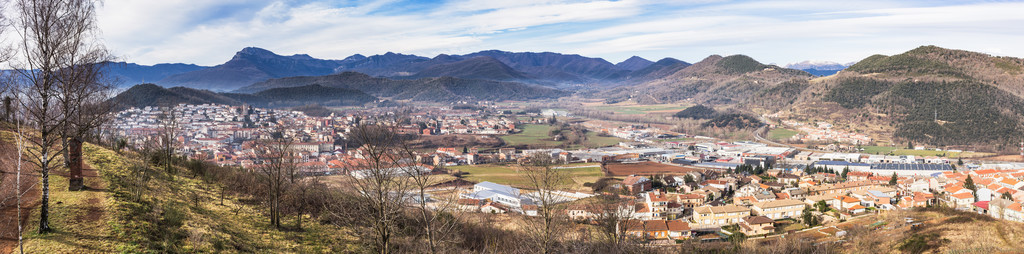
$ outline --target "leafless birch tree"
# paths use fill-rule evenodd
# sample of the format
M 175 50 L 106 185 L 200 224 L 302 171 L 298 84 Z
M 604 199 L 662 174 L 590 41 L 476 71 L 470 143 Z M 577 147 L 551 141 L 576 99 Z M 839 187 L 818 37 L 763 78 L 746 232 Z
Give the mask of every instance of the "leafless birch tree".
M 16 80 L 20 83 L 19 96 L 22 114 L 34 131 L 26 132 L 29 136 L 26 140 L 33 144 L 31 149 L 27 149 L 28 161 L 38 167 L 41 173 L 42 193 L 40 209 L 39 232 L 44 233 L 51 231 L 49 224 L 49 175 L 51 170 L 58 167 L 60 163 L 53 163 L 59 159 L 63 149 L 61 137 L 69 117 L 61 105 L 63 84 L 70 82 L 79 82 L 79 76 L 72 74 L 80 64 L 93 64 L 83 61 L 98 48 L 102 48 L 96 42 L 95 9 L 94 2 L 90 0 L 17 0 L 14 5 L 14 12 L 17 16 L 13 23 L 21 38 L 18 49 L 21 54 L 15 67 Z

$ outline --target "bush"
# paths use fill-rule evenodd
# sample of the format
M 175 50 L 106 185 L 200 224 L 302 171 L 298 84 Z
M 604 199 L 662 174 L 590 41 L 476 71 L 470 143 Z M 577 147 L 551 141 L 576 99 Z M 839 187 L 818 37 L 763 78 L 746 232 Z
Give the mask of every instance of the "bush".
M 941 247 L 942 244 L 949 243 L 950 240 L 942 238 L 936 233 L 930 233 L 926 234 L 916 234 L 912 235 L 908 238 L 900 245 L 898 249 L 904 252 L 911 253 L 923 253 L 927 251 Z

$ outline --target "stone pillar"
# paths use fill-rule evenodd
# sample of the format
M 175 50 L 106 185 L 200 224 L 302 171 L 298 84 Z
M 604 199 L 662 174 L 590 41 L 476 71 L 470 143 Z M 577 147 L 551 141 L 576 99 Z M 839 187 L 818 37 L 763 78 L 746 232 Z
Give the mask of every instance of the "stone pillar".
M 84 189 L 84 180 L 82 170 L 83 170 L 82 151 L 82 141 L 77 138 L 72 138 L 69 142 L 69 171 L 69 191 L 78 191 Z

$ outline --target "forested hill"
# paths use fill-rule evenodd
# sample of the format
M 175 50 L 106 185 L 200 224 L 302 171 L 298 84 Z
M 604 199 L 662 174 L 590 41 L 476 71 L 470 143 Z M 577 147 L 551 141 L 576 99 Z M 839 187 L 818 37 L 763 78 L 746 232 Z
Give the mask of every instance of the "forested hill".
M 365 74 L 353 72 L 346 72 L 338 74 L 310 77 L 295 77 L 269 80 L 241 88 L 235 92 L 246 92 L 263 91 L 267 89 L 301 86 L 317 84 L 327 87 L 351 89 L 359 90 L 378 97 L 391 97 L 395 99 L 406 99 L 418 101 L 449 102 L 463 100 L 488 100 L 493 101 L 546 99 L 567 96 L 569 92 L 548 87 L 511 82 L 476 79 L 468 79 L 451 77 L 408 79 L 393 79 L 373 77 Z
M 744 100 L 759 90 L 773 87 L 785 81 L 796 79 L 809 79 L 814 76 L 802 71 L 784 68 L 772 65 L 765 65 L 745 55 L 734 55 L 725 57 L 714 55 L 692 65 L 667 59 L 663 64 L 654 64 L 649 67 L 665 66 L 672 71 L 669 75 L 646 78 L 646 82 L 636 85 L 626 86 L 604 92 L 600 95 L 611 101 L 619 101 L 630 99 L 646 104 L 659 103 L 670 103 L 685 100 L 709 104 L 733 104 Z M 653 70 L 649 73 L 658 73 Z
M 176 87 L 167 89 L 151 84 L 140 84 L 131 88 L 111 99 L 110 103 L 115 103 L 117 110 L 131 107 L 162 106 L 173 106 L 181 103 L 192 104 L 214 104 L 237 105 L 245 103 L 259 107 L 290 107 L 315 104 L 325 106 L 344 106 L 361 105 L 378 99 L 359 90 L 339 88 L 333 88 L 314 85 L 273 89 L 255 94 L 245 94 L 217 93 L 206 90 L 201 90 L 183 87 Z
M 831 77 L 816 79 L 807 82 L 797 81 L 759 92 L 760 101 L 747 101 L 749 107 L 768 111 L 783 110 L 781 115 L 801 119 L 824 119 L 865 131 L 891 134 L 897 140 L 941 146 L 970 145 L 995 145 L 999 148 L 1008 149 L 1020 143 L 1024 130 L 1024 59 L 992 56 L 980 53 L 929 46 L 925 46 L 900 54 L 891 56 L 873 55 Z

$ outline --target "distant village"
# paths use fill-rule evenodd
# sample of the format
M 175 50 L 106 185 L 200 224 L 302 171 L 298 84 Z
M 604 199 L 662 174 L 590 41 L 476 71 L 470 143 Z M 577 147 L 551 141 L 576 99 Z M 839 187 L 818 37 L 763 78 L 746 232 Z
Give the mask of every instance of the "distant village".
M 628 220 L 619 226 L 630 235 L 655 243 L 673 244 L 677 240 L 695 238 L 712 241 L 734 233 L 755 236 L 785 234 L 792 224 L 802 224 L 806 227 L 831 224 L 881 212 L 919 207 L 942 206 L 984 214 L 1000 219 L 1024 222 L 1024 163 L 966 163 L 961 160 L 935 156 L 898 156 L 850 153 L 811 152 L 747 141 L 728 142 L 638 126 L 615 127 L 587 126 L 593 130 L 626 140 L 614 146 L 586 149 L 481 149 L 474 147 L 443 147 L 416 153 L 417 170 L 442 174 L 445 167 L 464 165 L 516 163 L 533 154 L 549 154 L 555 164 L 568 167 L 584 163 L 597 164 L 611 184 L 592 191 L 556 190 L 557 203 L 565 203 L 564 215 L 584 224 L 613 213 Z M 178 153 L 224 166 L 252 167 L 260 163 L 255 154 L 256 140 L 269 138 L 275 130 L 285 129 L 286 135 L 295 138 L 301 172 L 306 175 L 362 177 L 365 158 L 358 147 L 347 147 L 345 139 L 356 126 L 378 118 L 354 114 L 311 117 L 301 112 L 264 109 L 240 106 L 182 104 L 172 108 L 133 108 L 116 113 L 107 135 L 126 138 L 135 147 L 158 144 L 171 126 Z M 406 121 L 394 122 L 401 133 L 423 135 L 448 135 L 461 134 L 495 136 L 517 133 L 524 121 L 499 115 L 482 116 L 470 109 L 438 108 L 410 113 Z M 536 215 L 540 203 L 535 191 L 485 181 L 464 183 L 465 187 L 458 195 L 458 209 L 486 213 Z M 584 202 L 600 195 L 612 195 L 622 200 L 611 207 Z M 567 113 L 547 110 L 533 115 L 542 121 L 545 117 L 562 116 Z M 835 133 L 807 131 L 805 138 L 829 137 Z M 664 141 L 667 137 L 689 137 L 684 141 Z M 864 142 L 866 137 L 848 136 L 852 142 Z M 451 184 L 437 187 L 450 190 Z

